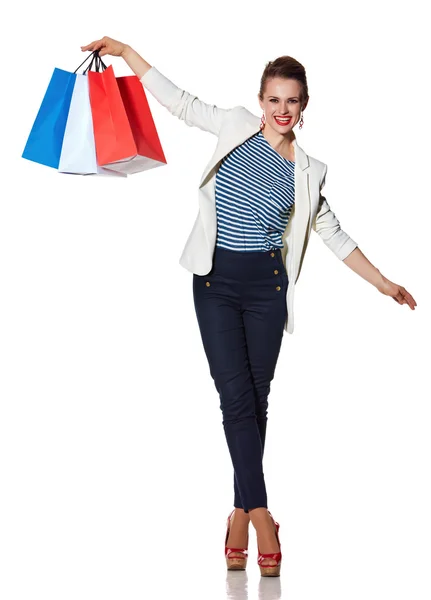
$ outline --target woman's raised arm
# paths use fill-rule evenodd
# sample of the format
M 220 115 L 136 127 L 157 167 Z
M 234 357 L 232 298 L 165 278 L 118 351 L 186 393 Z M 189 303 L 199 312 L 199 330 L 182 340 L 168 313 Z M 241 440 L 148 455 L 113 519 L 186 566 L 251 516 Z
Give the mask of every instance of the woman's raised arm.
M 80 48 L 84 51 L 93 51 L 98 50 L 100 56 L 109 55 L 122 57 L 144 86 L 148 89 L 158 102 L 164 106 L 172 115 L 182 120 L 189 126 L 194 126 L 218 136 L 224 119 L 231 109 L 224 109 L 212 104 L 208 104 L 202 101 L 196 96 L 177 86 L 154 67 L 147 62 L 133 49 L 128 45 L 108 37 L 104 37 Z

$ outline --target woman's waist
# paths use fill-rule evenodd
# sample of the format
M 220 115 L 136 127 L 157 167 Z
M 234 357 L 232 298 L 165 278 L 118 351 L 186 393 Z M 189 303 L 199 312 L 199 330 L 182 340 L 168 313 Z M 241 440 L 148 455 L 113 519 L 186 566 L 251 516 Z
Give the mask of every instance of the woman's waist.
M 280 248 L 276 248 L 263 251 L 238 251 L 224 248 L 219 246 L 215 246 L 213 257 L 213 265 L 210 274 L 217 273 L 225 277 L 240 280 L 255 280 L 269 278 L 273 277 L 278 274 L 286 274 L 286 270 L 283 261 L 282 253 Z

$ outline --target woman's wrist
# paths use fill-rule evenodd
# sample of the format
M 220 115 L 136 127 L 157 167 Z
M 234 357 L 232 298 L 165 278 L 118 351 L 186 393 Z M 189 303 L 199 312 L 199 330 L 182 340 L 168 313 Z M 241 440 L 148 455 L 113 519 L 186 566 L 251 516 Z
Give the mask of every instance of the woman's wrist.
M 387 281 L 383 275 L 367 258 L 357 246 L 343 261 L 347 266 L 378 289 Z
M 132 49 L 129 45 L 125 44 L 123 44 L 123 48 L 121 53 L 121 57 L 125 59 L 126 59 L 127 55 L 129 55 L 132 50 Z
M 129 45 L 125 44 L 121 55 L 124 60 L 139 79 L 141 79 L 145 74 L 152 66 L 146 61 L 132 48 Z

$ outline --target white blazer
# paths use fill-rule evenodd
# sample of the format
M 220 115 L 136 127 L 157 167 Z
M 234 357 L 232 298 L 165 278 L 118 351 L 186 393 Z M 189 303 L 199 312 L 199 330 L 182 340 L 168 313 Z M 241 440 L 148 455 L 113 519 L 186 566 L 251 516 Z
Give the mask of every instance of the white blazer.
M 198 190 L 199 204 L 198 214 L 181 255 L 179 262 L 186 270 L 199 275 L 207 275 L 212 267 L 217 231 L 215 196 L 215 176 L 221 161 L 232 150 L 260 130 L 260 118 L 241 106 L 225 109 L 205 103 L 196 96 L 180 88 L 152 66 L 141 79 L 142 85 L 173 115 L 184 121 L 189 126 L 194 126 L 218 136 L 218 142 L 214 153 L 204 170 Z M 294 139 L 295 157 L 295 202 L 286 228 L 282 237 L 284 246 L 281 251 L 289 282 L 286 296 L 287 314 L 284 330 L 293 334 L 294 326 L 294 289 L 301 270 L 311 231 L 316 231 L 331 251 L 342 261 L 359 245 L 340 227 L 339 222 L 321 193 L 325 180 L 327 165 L 305 153 Z

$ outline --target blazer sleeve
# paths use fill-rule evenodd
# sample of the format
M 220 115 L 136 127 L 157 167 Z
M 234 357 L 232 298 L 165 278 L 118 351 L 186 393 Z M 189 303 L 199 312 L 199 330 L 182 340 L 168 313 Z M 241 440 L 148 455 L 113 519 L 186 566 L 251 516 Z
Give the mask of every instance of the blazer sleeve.
M 178 87 L 158 70 L 156 67 L 152 66 L 143 76 L 140 81 L 150 92 L 160 104 L 166 108 L 172 115 L 184 121 L 187 126 L 194 126 L 218 136 L 220 131 L 221 125 L 225 117 L 231 109 L 226 109 L 220 108 L 215 105 L 205 103 L 196 96 Z
M 317 212 L 312 224 L 312 228 L 318 234 L 326 245 L 340 260 L 344 260 L 358 245 L 346 232 L 342 230 L 339 221 L 322 194 L 322 190 L 325 184 L 327 170 L 327 166 L 325 163 L 322 179 L 320 183 L 320 189 L 319 204 Z

